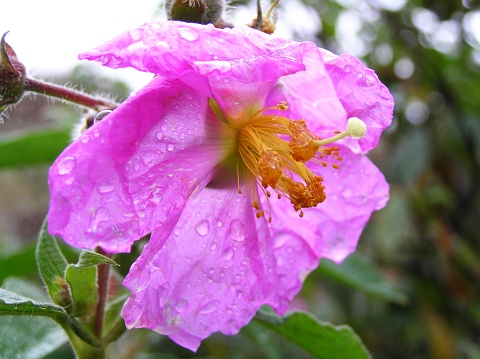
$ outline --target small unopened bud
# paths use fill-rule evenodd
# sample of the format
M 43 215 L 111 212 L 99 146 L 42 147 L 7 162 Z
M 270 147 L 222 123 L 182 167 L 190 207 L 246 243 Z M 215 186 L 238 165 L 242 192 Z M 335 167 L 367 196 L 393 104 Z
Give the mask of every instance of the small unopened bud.
M 204 0 L 176 0 L 172 1 L 167 1 L 166 5 L 167 7 L 167 12 L 169 19 L 174 20 L 200 24 L 205 23 L 206 19 L 206 14 L 207 10 L 205 5 Z
M 2 37 L 0 43 L 0 112 L 2 112 L 8 105 L 16 103 L 21 99 L 25 90 L 26 72 L 25 67 L 18 59 L 12 48 L 6 43 L 5 39 L 7 32 Z
M 347 124 L 347 131 L 350 136 L 355 139 L 359 139 L 363 137 L 366 133 L 367 129 L 365 122 L 356 117 L 353 117 L 348 119 Z

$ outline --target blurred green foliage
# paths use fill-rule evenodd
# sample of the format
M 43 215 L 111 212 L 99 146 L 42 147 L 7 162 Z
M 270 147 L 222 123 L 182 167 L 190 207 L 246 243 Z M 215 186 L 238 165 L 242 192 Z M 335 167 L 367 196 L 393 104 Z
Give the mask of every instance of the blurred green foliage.
M 352 326 L 375 358 L 404 359 L 480 358 L 480 6 L 477 1 L 425 0 L 281 0 L 278 10 L 279 22 L 288 16 L 288 26 L 296 40 L 310 40 L 336 53 L 349 52 L 359 57 L 378 74 L 394 95 L 396 104 L 394 121 L 370 156 L 383 172 L 391 186 L 391 198 L 386 208 L 374 214 L 361 239 L 359 250 L 364 255 L 351 258 L 339 268 L 326 261 L 309 277 L 294 306 L 314 313 L 319 319 Z M 111 357 L 160 358 L 309 358 L 308 354 L 267 330 L 256 320 L 234 337 L 213 336 L 205 341 L 196 355 L 179 347 L 168 339 L 146 330 L 131 331 L 111 348 Z M 7 239 L 2 238 L 0 260 L 0 282 L 8 275 L 36 277 L 31 244 L 11 255 Z M 114 93 L 120 101 L 128 95 L 127 86 L 97 78 L 83 68 L 76 68 L 71 81 L 88 89 Z M 27 138 L 43 141 L 53 135 L 65 142 L 64 124 L 53 123 L 51 133 L 25 133 L 12 137 L 0 137 L 0 149 L 16 148 Z M 50 161 L 60 148 L 48 145 L 44 153 L 34 153 L 34 157 L 13 160 L 3 152 L 0 156 L 1 165 L 8 167 Z M 64 347 L 49 358 L 68 357 L 72 354 Z M 246 0 L 232 2 L 231 14 L 235 14 L 235 7 L 251 3 Z M 57 109 L 53 116 L 75 117 Z M 115 259 L 120 263 L 132 261 L 126 255 Z M 292 8 L 300 9 L 296 18 L 289 17 Z M 306 30 L 304 24 L 318 24 Z

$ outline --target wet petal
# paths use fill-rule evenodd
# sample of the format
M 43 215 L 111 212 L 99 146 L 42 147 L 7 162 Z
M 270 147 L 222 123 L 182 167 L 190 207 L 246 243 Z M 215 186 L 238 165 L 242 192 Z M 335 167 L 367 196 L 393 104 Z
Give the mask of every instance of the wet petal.
M 243 82 L 268 81 L 276 79 L 287 74 L 296 72 L 304 69 L 298 49 L 298 43 L 262 33 L 244 26 L 240 26 L 232 29 L 218 29 L 211 26 L 172 21 L 157 23 L 148 23 L 118 36 L 104 45 L 80 55 L 81 59 L 97 60 L 106 66 L 114 68 L 133 67 L 139 70 L 153 73 L 166 77 L 176 77 L 180 78 L 190 72 L 196 72 L 203 75 L 220 75 L 235 78 Z
M 128 327 L 146 327 L 168 335 L 179 344 L 196 351 L 201 340 L 217 330 L 225 334 L 235 334 L 250 321 L 259 307 L 264 304 L 271 304 L 280 312 L 286 311 L 289 300 L 300 290 L 302 277 L 294 280 L 289 273 L 293 267 L 304 267 L 306 262 L 294 263 L 295 259 L 303 258 L 304 254 L 292 255 L 288 259 L 282 254 L 279 259 L 275 257 L 276 253 L 291 253 L 296 239 L 291 239 L 289 244 L 281 243 L 276 247 L 272 246 L 265 219 L 254 219 L 249 196 L 237 194 L 235 181 L 227 188 L 207 187 L 190 199 L 176 226 L 155 233 L 123 283 L 133 292 L 122 311 Z M 293 270 L 297 273 L 302 270 Z
M 386 87 L 380 82 L 374 71 L 367 68 L 355 57 L 348 55 L 336 56 L 309 43 L 303 43 L 301 49 L 306 71 L 293 74 L 283 77 L 272 89 L 267 100 L 268 105 L 273 105 L 284 99 L 289 103 L 289 110 L 282 114 L 292 118 L 302 118 L 306 120 L 310 130 L 322 138 L 329 137 L 336 131 L 345 131 L 348 118 L 356 116 L 367 124 L 367 133 L 362 139 L 356 140 L 348 138 L 341 141 L 343 145 L 347 146 L 355 153 L 368 151 L 375 147 L 383 130 L 390 125 L 393 114 L 393 98 Z
M 220 128 L 225 126 L 216 119 L 207 104 L 207 98 L 178 81 L 168 81 L 157 79 L 123 104 L 107 117 L 87 131 L 61 154 L 49 171 L 49 181 L 51 192 L 51 202 L 49 216 L 49 230 L 53 234 L 62 236 L 68 243 L 81 248 L 93 248 L 98 245 L 110 252 L 129 251 L 132 242 L 179 214 L 191 193 L 222 158 L 226 149 Z
M 325 257 L 340 262 L 354 251 L 361 233 L 372 212 L 383 208 L 388 200 L 389 187 L 380 171 L 366 156 L 360 154 L 356 155 L 346 150 L 342 152 L 343 158 L 339 169 L 335 170 L 330 167 L 324 168 L 318 165 L 309 165 L 312 171 L 324 177 L 325 191 L 327 195 L 326 200 L 315 208 L 304 209 L 304 218 L 299 218 L 298 212 L 294 212 L 288 200 L 272 200 L 273 218 L 270 228 L 273 235 L 286 232 L 293 233 L 304 242 L 318 258 Z

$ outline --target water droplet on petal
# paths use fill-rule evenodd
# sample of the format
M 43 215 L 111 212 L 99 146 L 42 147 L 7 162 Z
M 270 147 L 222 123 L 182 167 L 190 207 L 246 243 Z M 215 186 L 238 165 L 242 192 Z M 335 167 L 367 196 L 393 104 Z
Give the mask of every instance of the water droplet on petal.
M 102 183 L 97 186 L 97 191 L 101 194 L 108 193 L 114 190 L 115 188 L 116 187 L 112 184 L 108 183 Z
M 175 147 L 174 144 L 170 144 L 172 143 L 166 145 L 168 146 L 166 147 L 167 151 L 171 152 L 174 151 Z
M 238 220 L 233 220 L 230 226 L 229 234 L 228 234 L 230 239 L 240 242 L 245 240 L 245 226 L 242 222 Z
M 90 139 L 88 135 L 86 134 L 85 134 L 81 136 L 81 142 L 83 143 L 87 143 L 89 140 Z
M 226 248 L 222 254 L 222 259 L 225 261 L 230 261 L 234 257 L 235 253 L 233 249 L 229 247 L 230 248 Z
M 156 135 L 157 140 L 162 140 L 163 138 L 163 133 L 161 131 L 157 131 L 159 132 L 156 132 L 155 137 Z
M 199 222 L 195 228 L 197 233 L 201 236 L 205 236 L 208 234 L 209 230 L 209 224 L 207 220 L 203 220 Z
M 202 306 L 199 310 L 199 314 L 209 314 L 215 311 L 217 308 L 220 301 L 216 300 L 212 301 L 211 301 Z
M 174 231 L 174 233 L 177 237 L 179 235 L 181 231 L 181 227 L 176 227 Z
M 188 301 L 184 299 L 180 299 L 175 307 L 176 310 L 180 313 L 185 312 L 188 308 Z
M 71 173 L 74 167 L 75 167 L 76 160 L 74 157 L 68 156 L 70 157 L 66 157 L 59 162 L 58 167 L 58 174 L 61 175 L 65 175 Z
M 189 28 L 182 27 L 177 29 L 181 38 L 188 41 L 195 41 L 199 39 L 199 36 L 197 32 Z
M 223 226 L 223 222 L 219 219 L 217 221 L 217 227 L 219 228 Z

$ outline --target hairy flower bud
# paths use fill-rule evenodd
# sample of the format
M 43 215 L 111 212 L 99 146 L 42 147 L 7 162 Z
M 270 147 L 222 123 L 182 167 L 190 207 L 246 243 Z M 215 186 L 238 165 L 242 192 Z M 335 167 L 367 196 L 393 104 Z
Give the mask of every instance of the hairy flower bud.
M 2 37 L 0 44 L 0 112 L 2 112 L 8 105 L 16 103 L 21 99 L 25 90 L 25 83 L 26 75 L 25 67 L 18 59 L 14 51 L 5 41 L 5 39 L 7 32 Z
M 211 23 L 222 27 L 230 26 L 222 20 L 223 11 L 225 7 L 224 0 L 166 0 L 166 8 L 168 16 L 170 20 L 175 20 L 194 23 L 205 24 Z

